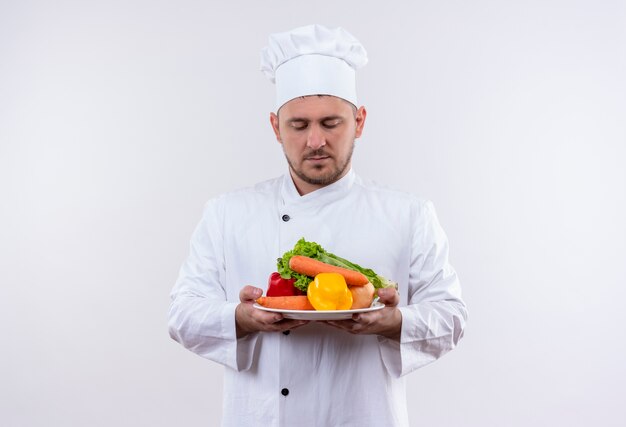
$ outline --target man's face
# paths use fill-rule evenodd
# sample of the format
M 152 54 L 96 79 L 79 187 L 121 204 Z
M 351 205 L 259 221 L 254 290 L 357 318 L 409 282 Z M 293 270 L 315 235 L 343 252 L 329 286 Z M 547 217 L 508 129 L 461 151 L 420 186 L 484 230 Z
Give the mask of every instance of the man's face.
M 357 109 L 346 101 L 336 97 L 315 95 L 293 99 L 281 107 L 278 116 L 272 113 L 270 118 L 277 140 L 281 143 L 296 186 L 302 195 L 335 182 L 346 174 L 350 167 L 355 138 L 361 135 L 367 111 L 362 107 Z

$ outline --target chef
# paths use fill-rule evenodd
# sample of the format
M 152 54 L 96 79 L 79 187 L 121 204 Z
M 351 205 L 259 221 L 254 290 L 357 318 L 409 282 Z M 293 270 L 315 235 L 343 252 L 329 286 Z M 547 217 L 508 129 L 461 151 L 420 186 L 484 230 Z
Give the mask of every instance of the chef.
M 201 219 L 192 236 L 189 253 L 172 292 L 168 323 L 171 337 L 190 350 L 225 367 L 222 426 L 408 426 L 405 375 L 433 361 L 455 347 L 462 336 L 467 315 L 457 276 L 448 261 L 448 242 L 429 201 L 367 181 L 356 174 L 351 161 L 355 142 L 364 130 L 367 112 L 356 100 L 355 70 L 367 63 L 366 49 L 345 29 L 312 25 L 269 36 L 269 45 L 261 51 L 261 69 L 276 86 L 276 111 L 270 114 L 270 122 L 288 164 L 283 176 L 208 200 Z M 252 307 L 271 273 L 276 270 L 276 260 L 302 237 L 398 283 L 398 290 L 387 288 L 378 293 L 385 309 L 354 315 L 352 319 L 324 322 L 293 320 Z

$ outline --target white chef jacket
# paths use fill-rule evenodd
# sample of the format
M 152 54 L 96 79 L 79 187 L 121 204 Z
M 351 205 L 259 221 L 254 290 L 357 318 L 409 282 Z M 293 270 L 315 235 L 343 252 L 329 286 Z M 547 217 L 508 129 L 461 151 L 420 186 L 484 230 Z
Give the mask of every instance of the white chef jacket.
M 191 239 L 190 252 L 173 290 L 169 318 L 170 336 L 190 350 L 225 367 L 222 426 L 304 427 L 375 426 L 408 426 L 407 405 L 404 375 L 433 361 L 456 346 L 462 335 L 467 314 L 456 273 L 448 263 L 448 242 L 430 202 L 362 180 L 352 170 L 339 181 L 303 196 L 299 195 L 289 174 L 246 189 L 232 192 L 210 200 Z M 276 259 L 292 248 L 301 237 L 318 243 L 328 251 L 375 271 L 399 284 L 402 329 L 400 343 L 375 335 L 353 335 L 326 325 L 312 322 L 287 334 L 278 332 L 253 334 L 241 339 L 236 338 L 235 313 L 240 289 L 248 284 L 264 288 L 271 273 L 276 270 Z

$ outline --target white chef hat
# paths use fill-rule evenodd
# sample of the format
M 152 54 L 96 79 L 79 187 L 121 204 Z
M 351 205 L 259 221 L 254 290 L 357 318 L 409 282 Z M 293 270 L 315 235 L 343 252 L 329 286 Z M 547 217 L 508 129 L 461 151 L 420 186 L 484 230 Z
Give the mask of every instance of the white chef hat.
M 269 36 L 269 45 L 261 50 L 261 69 L 270 80 L 276 84 L 276 110 L 289 101 L 300 96 L 315 95 L 333 95 L 346 100 L 357 106 L 355 78 L 355 69 L 360 68 L 367 63 L 367 53 L 358 40 L 343 28 L 330 28 L 320 25 L 309 25 L 286 32 L 273 34 Z

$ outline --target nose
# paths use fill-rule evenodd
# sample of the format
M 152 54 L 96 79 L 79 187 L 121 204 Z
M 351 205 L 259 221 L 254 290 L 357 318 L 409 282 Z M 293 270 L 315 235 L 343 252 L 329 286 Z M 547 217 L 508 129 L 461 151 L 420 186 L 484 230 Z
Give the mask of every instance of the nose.
M 326 145 L 325 137 L 321 129 L 317 126 L 310 126 L 309 131 L 307 137 L 307 146 L 312 149 L 316 150 Z

